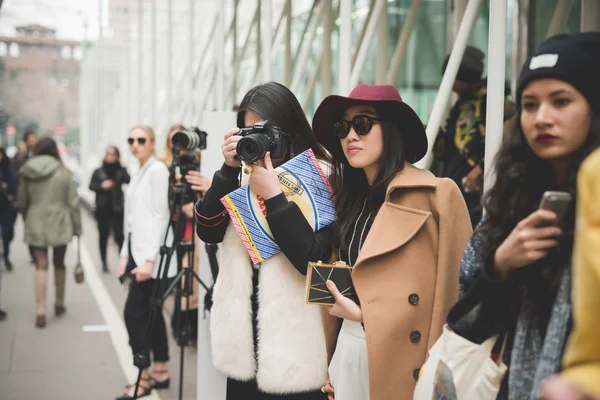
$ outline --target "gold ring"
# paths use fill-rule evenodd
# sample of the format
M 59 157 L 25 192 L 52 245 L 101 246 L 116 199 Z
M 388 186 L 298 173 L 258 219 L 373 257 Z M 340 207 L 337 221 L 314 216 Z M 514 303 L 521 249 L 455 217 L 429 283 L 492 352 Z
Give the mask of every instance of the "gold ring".
M 326 388 L 326 386 L 322 386 L 321 388 L 321 392 L 323 393 L 327 393 Z
M 246 165 L 244 168 L 244 173 L 249 176 L 252 171 L 252 166 L 250 166 Z

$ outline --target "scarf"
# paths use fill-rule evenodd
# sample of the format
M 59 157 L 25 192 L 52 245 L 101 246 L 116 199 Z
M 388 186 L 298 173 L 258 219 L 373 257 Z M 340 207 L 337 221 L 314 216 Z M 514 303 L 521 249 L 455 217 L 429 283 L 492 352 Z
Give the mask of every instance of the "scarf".
M 528 297 L 524 291 L 517 321 L 509 369 L 509 385 L 508 389 L 509 399 L 526 399 L 535 400 L 539 398 L 539 388 L 542 381 L 560 370 L 562 355 L 567 338 L 569 321 L 571 313 L 571 266 L 567 265 L 563 270 L 560 276 L 560 282 L 556 298 L 553 305 L 544 339 L 540 336 L 539 325 L 539 313 L 535 304 Z

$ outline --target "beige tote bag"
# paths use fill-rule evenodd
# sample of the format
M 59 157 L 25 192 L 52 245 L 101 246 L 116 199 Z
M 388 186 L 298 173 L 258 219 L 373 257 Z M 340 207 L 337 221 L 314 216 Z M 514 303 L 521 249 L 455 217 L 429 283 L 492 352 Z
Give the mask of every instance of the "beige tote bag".
M 429 356 L 421 371 L 413 396 L 413 400 L 430 400 L 440 398 L 436 395 L 443 395 L 446 399 L 469 400 L 496 400 L 502 381 L 507 370 L 507 366 L 502 362 L 502 357 L 506 344 L 506 336 L 498 358 L 499 364 L 491 358 L 493 349 L 499 336 L 491 337 L 481 344 L 473 343 L 453 332 L 446 324 L 441 336 L 429 351 Z

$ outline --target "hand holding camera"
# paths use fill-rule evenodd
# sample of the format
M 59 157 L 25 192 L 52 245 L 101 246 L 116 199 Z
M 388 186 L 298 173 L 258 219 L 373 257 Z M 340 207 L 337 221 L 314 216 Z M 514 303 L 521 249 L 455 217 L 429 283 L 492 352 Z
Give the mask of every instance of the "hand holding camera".
M 241 165 L 241 161 L 237 157 L 237 143 L 241 140 L 241 136 L 235 135 L 241 130 L 238 128 L 233 128 L 226 133 L 224 138 L 224 142 L 222 146 L 222 151 L 226 165 L 233 168 L 239 168 Z

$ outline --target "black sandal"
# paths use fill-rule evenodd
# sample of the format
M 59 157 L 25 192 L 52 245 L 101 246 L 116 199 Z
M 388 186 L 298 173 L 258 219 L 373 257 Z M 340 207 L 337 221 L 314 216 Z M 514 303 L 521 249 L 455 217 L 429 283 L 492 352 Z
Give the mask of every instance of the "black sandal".
M 144 397 L 151 395 L 152 387 L 151 379 L 149 378 L 142 378 L 141 377 L 139 386 L 138 388 L 138 392 L 141 388 L 142 391 L 138 394 L 137 399 Z M 131 400 L 134 398 L 125 393 L 122 393 L 122 394 L 115 398 L 115 400 Z M 129 390 L 130 388 L 135 387 L 135 384 L 133 384 L 125 387 L 125 391 Z M 142 382 L 147 382 L 151 385 L 147 386 L 144 386 L 143 387 Z
M 158 374 L 167 374 L 168 370 L 164 369 L 166 370 L 153 370 L 151 374 L 150 375 L 151 387 L 154 389 L 164 389 L 169 388 L 170 384 L 170 378 L 167 378 L 161 381 L 160 381 L 156 379 L 151 375 Z

